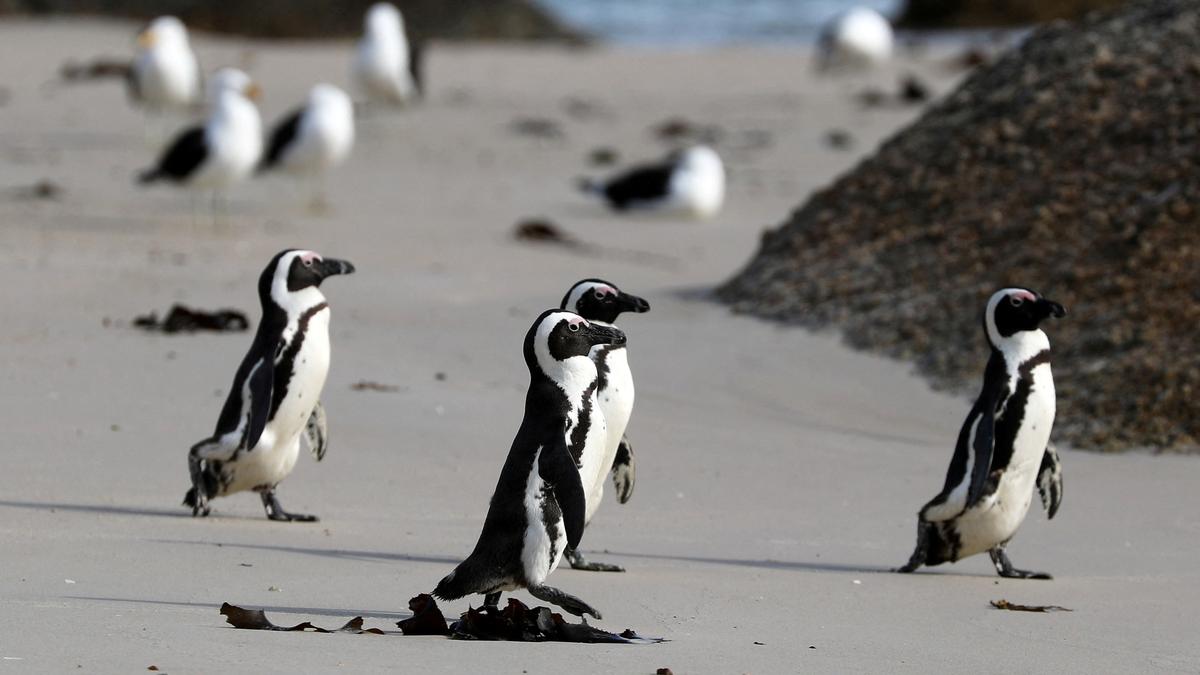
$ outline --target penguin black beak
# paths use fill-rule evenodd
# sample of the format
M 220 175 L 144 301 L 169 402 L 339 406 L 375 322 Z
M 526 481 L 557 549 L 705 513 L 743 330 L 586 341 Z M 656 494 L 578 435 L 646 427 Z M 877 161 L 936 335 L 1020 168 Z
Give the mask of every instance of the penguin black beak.
M 348 261 L 333 259 L 323 259 L 318 266 L 317 272 L 322 279 L 330 276 L 339 275 L 351 274 L 355 272 L 355 268 L 353 264 Z
M 595 323 L 591 323 L 583 328 L 583 333 L 589 340 L 591 346 L 607 344 L 619 346 L 625 344 L 627 339 L 624 332 L 614 327 L 604 326 Z
M 1045 317 L 1052 316 L 1056 318 L 1063 318 L 1067 314 L 1065 309 L 1061 304 L 1044 298 L 1038 299 L 1038 306 L 1044 318 Z
M 631 311 L 637 313 L 643 313 L 649 311 L 650 307 L 649 303 L 642 298 L 629 294 L 620 291 L 617 296 L 616 303 L 621 312 Z

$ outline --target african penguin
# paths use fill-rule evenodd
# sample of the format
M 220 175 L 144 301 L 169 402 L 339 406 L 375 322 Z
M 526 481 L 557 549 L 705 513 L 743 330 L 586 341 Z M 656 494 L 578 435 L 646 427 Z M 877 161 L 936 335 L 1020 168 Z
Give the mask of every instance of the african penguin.
M 607 440 L 600 454 L 589 456 L 575 456 L 574 460 L 579 467 L 587 501 L 585 525 L 590 522 L 602 500 L 607 475 L 611 473 L 619 503 L 627 503 L 634 489 L 635 469 L 631 446 L 624 434 L 634 405 L 634 387 L 625 344 L 598 346 L 590 353 L 599 374 L 598 394 L 599 408 L 604 415 L 607 429 Z M 599 279 L 584 279 L 570 288 L 561 303 L 561 309 L 575 312 L 593 323 L 611 326 L 622 312 L 649 312 L 649 305 L 644 299 L 623 292 L 613 284 Z M 573 569 L 596 571 L 625 571 L 618 565 L 588 562 L 583 554 L 575 549 L 567 549 L 566 555 Z
M 600 375 L 589 354 L 595 346 L 624 344 L 625 336 L 619 329 L 590 322 L 571 311 L 547 310 L 539 316 L 525 336 L 523 351 L 530 378 L 524 417 L 504 463 L 479 539 L 472 553 L 438 584 L 433 595 L 448 601 L 476 593 L 485 594 L 485 607 L 496 609 L 501 592 L 525 588 L 535 597 L 558 606 L 575 615 L 589 614 L 599 620 L 600 613 L 582 600 L 543 583 L 560 563 L 564 550 L 577 547 L 582 536 L 586 512 L 585 488 L 574 460 L 579 444 L 604 445 L 605 432 L 596 394 Z M 602 449 L 588 447 L 584 454 Z
M 200 95 L 200 72 L 196 57 L 189 43 L 187 29 L 180 20 L 172 16 L 163 16 L 155 19 L 137 35 L 137 48 L 129 76 L 130 93 L 134 101 L 145 107 L 148 111 L 156 113 L 171 109 L 184 109 L 197 102 Z
M 139 183 L 148 184 L 162 180 L 191 187 L 219 190 L 245 179 L 260 161 L 263 147 L 262 123 L 258 110 L 252 100 L 258 97 L 258 88 L 243 71 L 224 67 L 215 74 L 209 84 L 209 114 L 204 124 L 187 130 L 178 136 L 162 155 L 156 166 L 140 173 Z
M 578 187 L 585 192 L 596 194 L 606 199 L 611 207 L 619 212 L 634 209 L 649 209 L 670 212 L 680 212 L 699 218 L 710 218 L 718 213 L 724 201 L 725 175 L 723 164 L 716 152 L 707 146 L 697 145 L 671 154 L 662 162 L 635 167 L 605 181 L 581 180 Z
M 824 26 L 818 41 L 816 64 L 819 70 L 828 70 L 834 68 L 865 68 L 881 65 L 891 58 L 894 40 L 892 27 L 888 20 L 875 10 L 867 7 L 855 7 L 835 17 Z
M 986 306 L 982 324 L 992 352 L 984 372 L 982 389 L 961 429 L 942 491 L 919 511 L 917 543 L 909 562 L 896 571 L 911 572 L 922 566 L 953 562 L 986 550 L 1001 577 L 1049 579 L 1050 575 L 1015 569 L 1004 550 L 1027 514 L 1036 484 L 1051 519 L 1056 513 L 1062 500 L 1062 476 L 1057 451 L 1048 444 L 1057 404 L 1051 370 L 1049 340 L 1039 326 L 1045 318 L 1066 316 L 1063 306 L 1027 289 L 1006 288 L 993 293 Z
M 252 489 L 260 494 L 268 519 L 286 521 L 316 521 L 317 517 L 284 512 L 275 495 L 276 486 L 292 471 L 299 454 L 301 434 L 318 462 L 323 458 L 327 448 L 326 417 L 319 399 L 327 374 L 330 356 L 329 333 L 330 307 L 318 287 L 329 276 L 354 273 L 351 262 L 325 258 L 310 250 L 285 250 L 274 256 L 260 276 L 257 287 L 263 315 L 253 341 L 236 374 L 212 436 L 191 446 L 188 457 L 192 486 L 184 497 L 184 505 L 192 507 L 193 516 L 208 516 L 210 499 Z
M 367 96 L 370 101 L 394 104 L 405 104 L 421 94 L 420 61 L 420 51 L 408 40 L 400 11 L 392 3 L 380 2 L 369 7 L 364 20 L 364 34 L 358 45 L 356 56 L 353 66 L 353 74 L 360 88 Z

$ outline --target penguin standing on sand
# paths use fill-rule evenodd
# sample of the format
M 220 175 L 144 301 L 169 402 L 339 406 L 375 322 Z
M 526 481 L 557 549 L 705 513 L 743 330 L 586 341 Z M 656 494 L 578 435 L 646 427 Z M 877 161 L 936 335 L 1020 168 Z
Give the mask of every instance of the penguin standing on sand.
M 635 479 L 635 466 L 631 446 L 624 434 L 634 405 L 634 387 L 625 344 L 600 345 L 592 350 L 591 357 L 596 364 L 599 377 L 597 392 L 600 409 L 604 415 L 607 428 L 607 441 L 600 454 L 573 457 L 580 471 L 587 502 L 585 525 L 590 522 L 602 500 L 607 474 L 611 474 L 619 503 L 625 504 L 632 495 Z M 562 300 L 561 309 L 576 312 L 590 322 L 612 327 L 617 317 L 624 312 L 643 313 L 649 311 L 649 304 L 642 298 L 625 293 L 611 283 L 598 279 L 585 279 L 572 286 Z M 582 553 L 572 548 L 565 552 L 572 569 L 621 572 L 624 568 L 613 564 L 589 562 Z
M 991 349 L 980 394 L 963 425 L 942 491 L 919 511 L 917 546 L 910 559 L 898 572 L 912 572 L 920 566 L 954 562 L 986 550 L 1001 577 L 1049 579 L 1051 575 L 1015 569 L 1004 550 L 1028 512 L 1035 484 L 1051 519 L 1057 512 L 1063 495 L 1062 471 L 1056 451 L 1048 442 L 1055 415 L 1056 401 L 1050 362 L 1049 340 L 1039 325 L 1045 318 L 1066 316 L 1063 306 L 1025 288 L 1005 288 L 991 295 L 984 312 L 984 330 Z
M 599 373 L 589 354 L 598 345 L 623 345 L 626 336 L 618 329 L 590 322 L 571 312 L 548 310 L 540 315 L 525 337 L 523 352 L 530 375 L 525 414 L 502 470 L 481 533 L 473 552 L 436 586 L 433 595 L 447 601 L 478 593 L 485 595 L 485 607 L 496 610 L 501 592 L 525 588 L 535 597 L 558 606 L 575 615 L 589 614 L 599 620 L 600 613 L 582 600 L 543 583 L 558 566 L 566 549 L 577 547 L 583 534 L 586 508 L 585 490 L 573 457 L 582 453 L 601 452 L 607 438 L 603 415 L 598 409 L 597 392 Z
M 299 454 L 301 434 L 318 462 L 323 458 L 327 448 L 326 418 L 319 399 L 328 371 L 330 352 L 328 329 L 331 309 L 318 287 L 326 277 L 355 272 L 351 262 L 324 258 L 313 251 L 285 250 L 274 257 L 259 277 L 258 290 L 263 315 L 252 344 L 238 369 L 212 436 L 193 445 L 188 457 L 192 486 L 184 497 L 184 505 L 192 507 L 194 516 L 208 516 L 210 499 L 247 490 L 259 491 L 268 519 L 284 521 L 317 521 L 316 516 L 287 513 L 275 497 L 276 486 L 292 471 Z

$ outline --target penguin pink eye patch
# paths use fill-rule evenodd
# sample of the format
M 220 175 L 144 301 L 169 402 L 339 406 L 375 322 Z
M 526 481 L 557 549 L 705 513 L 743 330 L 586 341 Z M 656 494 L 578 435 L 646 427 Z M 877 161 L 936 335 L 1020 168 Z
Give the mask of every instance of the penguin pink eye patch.
M 303 253 L 299 256 L 302 262 L 306 265 L 310 265 L 314 262 L 323 260 L 322 256 L 314 252 L 310 251 Z
M 598 298 L 602 298 L 608 295 L 616 295 L 617 291 L 611 287 L 607 286 L 596 286 L 592 288 L 594 293 Z

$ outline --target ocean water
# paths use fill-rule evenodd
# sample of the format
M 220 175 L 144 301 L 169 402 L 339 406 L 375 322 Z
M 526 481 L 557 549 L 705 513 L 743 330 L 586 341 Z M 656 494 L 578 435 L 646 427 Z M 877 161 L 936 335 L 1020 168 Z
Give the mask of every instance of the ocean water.
M 815 39 L 824 23 L 841 12 L 855 6 L 871 7 L 890 17 L 898 11 L 902 0 L 536 0 L 564 22 L 605 40 L 628 45 L 677 47 L 734 44 L 776 44 L 807 43 Z

